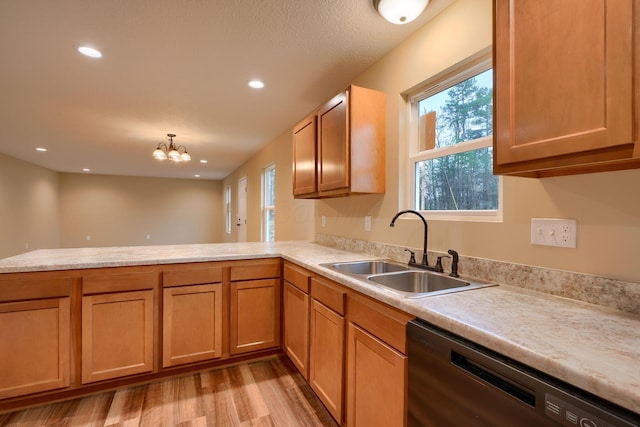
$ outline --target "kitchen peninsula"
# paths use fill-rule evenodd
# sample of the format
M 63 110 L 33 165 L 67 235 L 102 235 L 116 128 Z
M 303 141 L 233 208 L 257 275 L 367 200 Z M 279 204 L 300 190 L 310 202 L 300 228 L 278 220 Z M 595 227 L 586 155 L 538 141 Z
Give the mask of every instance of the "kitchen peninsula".
M 260 340 L 236 333 L 246 320 L 232 308 L 234 304 L 218 306 L 220 315 L 236 323 L 223 353 L 229 352 L 227 363 L 234 361 L 234 355 L 246 359 L 280 352 L 280 315 L 282 266 L 288 266 L 311 273 L 314 277 L 334 283 L 329 289 L 342 289 L 355 295 L 355 301 L 375 304 L 405 315 L 407 319 L 415 316 L 634 412 L 640 412 L 640 339 L 637 333 L 640 327 L 640 318 L 635 315 L 599 306 L 505 285 L 416 299 L 403 298 L 368 283 L 339 273 L 320 265 L 333 262 L 372 259 L 371 255 L 343 251 L 313 243 L 295 242 L 218 244 L 41 250 L 0 260 L 0 317 L 19 304 L 41 310 L 42 322 L 47 323 L 52 310 L 59 312 L 68 328 L 62 342 L 71 352 L 56 362 L 68 368 L 60 383 L 44 393 L 26 389 L 18 394 L 7 393 L 6 384 L 0 386 L 4 402 L 0 400 L 0 410 L 4 411 L 22 406 L 97 391 L 104 380 L 110 388 L 152 379 L 154 375 L 174 375 L 204 366 L 189 361 L 176 370 L 166 355 L 168 342 L 180 345 L 165 335 L 169 324 L 162 316 L 167 313 L 168 290 L 192 288 L 214 300 L 229 298 L 238 303 L 271 300 L 269 307 L 275 315 L 274 323 L 268 325 L 273 333 L 273 342 L 243 351 L 242 347 Z M 88 336 L 83 328 L 88 311 L 84 304 L 100 304 L 118 294 L 128 294 L 149 318 L 150 348 L 145 349 L 148 365 L 128 381 L 119 376 L 113 377 L 99 369 L 87 370 L 85 356 Z M 111 275 L 123 280 L 105 293 L 99 292 Z M 3 342 L 2 359 L 6 360 L 12 349 Z M 251 313 L 262 319 L 269 319 L 262 309 Z M 93 365 L 99 367 L 101 354 L 94 354 Z M 231 289 L 220 287 L 215 286 L 231 283 Z

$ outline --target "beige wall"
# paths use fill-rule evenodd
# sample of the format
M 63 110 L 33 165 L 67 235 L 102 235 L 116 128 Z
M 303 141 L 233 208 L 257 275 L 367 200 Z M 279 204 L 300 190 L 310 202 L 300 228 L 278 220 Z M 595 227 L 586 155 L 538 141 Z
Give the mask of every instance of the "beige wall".
M 221 242 L 223 227 L 221 204 L 222 200 L 221 181 L 95 175 L 60 173 L 61 247 L 90 247 L 167 244 L 208 243 Z M 88 242 L 85 236 L 92 236 Z
M 275 237 L 276 241 L 295 240 L 313 240 L 315 235 L 314 224 L 315 200 L 295 200 L 292 195 L 292 152 L 291 131 L 287 130 L 225 179 L 223 185 L 223 189 L 230 185 L 232 189 L 232 217 L 236 219 L 237 205 L 237 189 L 238 181 L 242 176 L 247 176 L 247 241 L 261 241 L 261 176 L 263 168 L 271 163 L 275 163 L 276 173 L 275 216 Z M 233 220 L 231 234 L 224 233 L 223 239 L 226 243 L 236 241 L 237 228 Z
M 504 178 L 504 217 L 502 223 L 483 223 L 433 220 L 429 222 L 429 248 L 441 252 L 453 247 L 465 255 L 593 274 L 624 280 L 640 282 L 640 198 L 638 194 L 640 170 L 635 170 L 545 179 Z M 387 225 L 397 210 L 411 208 L 404 200 L 406 161 L 406 104 L 400 94 L 436 73 L 492 44 L 491 0 L 459 0 L 356 79 L 353 83 L 387 92 L 387 193 L 382 196 L 364 196 L 318 201 L 316 216 L 316 231 L 323 233 L 422 248 L 422 226 L 418 221 L 407 218 L 392 229 Z M 574 218 L 578 223 L 577 249 L 567 249 L 530 245 L 530 221 L 531 217 Z M 364 232 L 364 215 L 373 216 L 372 232 Z M 327 215 L 327 227 L 321 227 L 319 218 Z
M 36 249 L 58 247 L 60 242 L 59 227 L 58 183 L 58 173 L 5 155 L 0 154 L 0 258 L 11 256 Z

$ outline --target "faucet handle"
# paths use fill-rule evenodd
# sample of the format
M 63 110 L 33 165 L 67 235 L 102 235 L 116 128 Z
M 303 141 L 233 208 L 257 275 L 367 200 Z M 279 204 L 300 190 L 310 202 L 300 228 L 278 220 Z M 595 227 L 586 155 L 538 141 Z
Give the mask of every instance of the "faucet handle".
M 434 267 L 434 271 L 439 273 L 443 273 L 444 271 L 442 264 L 442 258 L 450 258 L 450 256 L 446 255 L 442 255 L 444 256 L 438 256 L 437 259 L 436 263 Z
M 415 256 L 415 252 L 410 250 L 411 249 L 405 249 L 403 250 L 410 253 L 410 257 L 409 264 L 414 264 L 416 263 Z

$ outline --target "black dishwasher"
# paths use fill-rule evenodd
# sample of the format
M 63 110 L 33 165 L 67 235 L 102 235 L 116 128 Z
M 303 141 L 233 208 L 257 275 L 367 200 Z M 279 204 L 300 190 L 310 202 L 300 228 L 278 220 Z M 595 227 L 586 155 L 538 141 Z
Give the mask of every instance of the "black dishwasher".
M 445 427 L 450 426 L 492 426 L 496 427 L 559 426 L 582 427 L 640 426 L 640 416 L 596 397 L 551 377 L 443 330 L 417 318 L 407 324 L 408 350 L 408 388 L 407 423 L 408 427 L 421 426 Z

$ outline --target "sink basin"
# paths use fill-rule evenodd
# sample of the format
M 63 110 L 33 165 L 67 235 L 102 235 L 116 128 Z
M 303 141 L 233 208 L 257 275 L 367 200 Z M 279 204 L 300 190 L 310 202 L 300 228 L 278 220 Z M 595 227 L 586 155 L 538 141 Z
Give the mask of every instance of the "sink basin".
M 409 270 L 394 273 L 374 275 L 369 275 L 368 280 L 377 284 L 393 292 L 409 298 L 415 298 L 446 293 L 455 292 L 489 286 L 494 286 L 490 283 L 471 282 L 460 278 L 456 278 L 441 274 L 419 270 Z
M 407 266 L 383 260 L 379 261 L 375 260 L 376 261 L 359 261 L 338 263 L 334 263 L 329 265 L 332 268 L 343 273 L 359 275 L 371 275 L 410 270 Z

